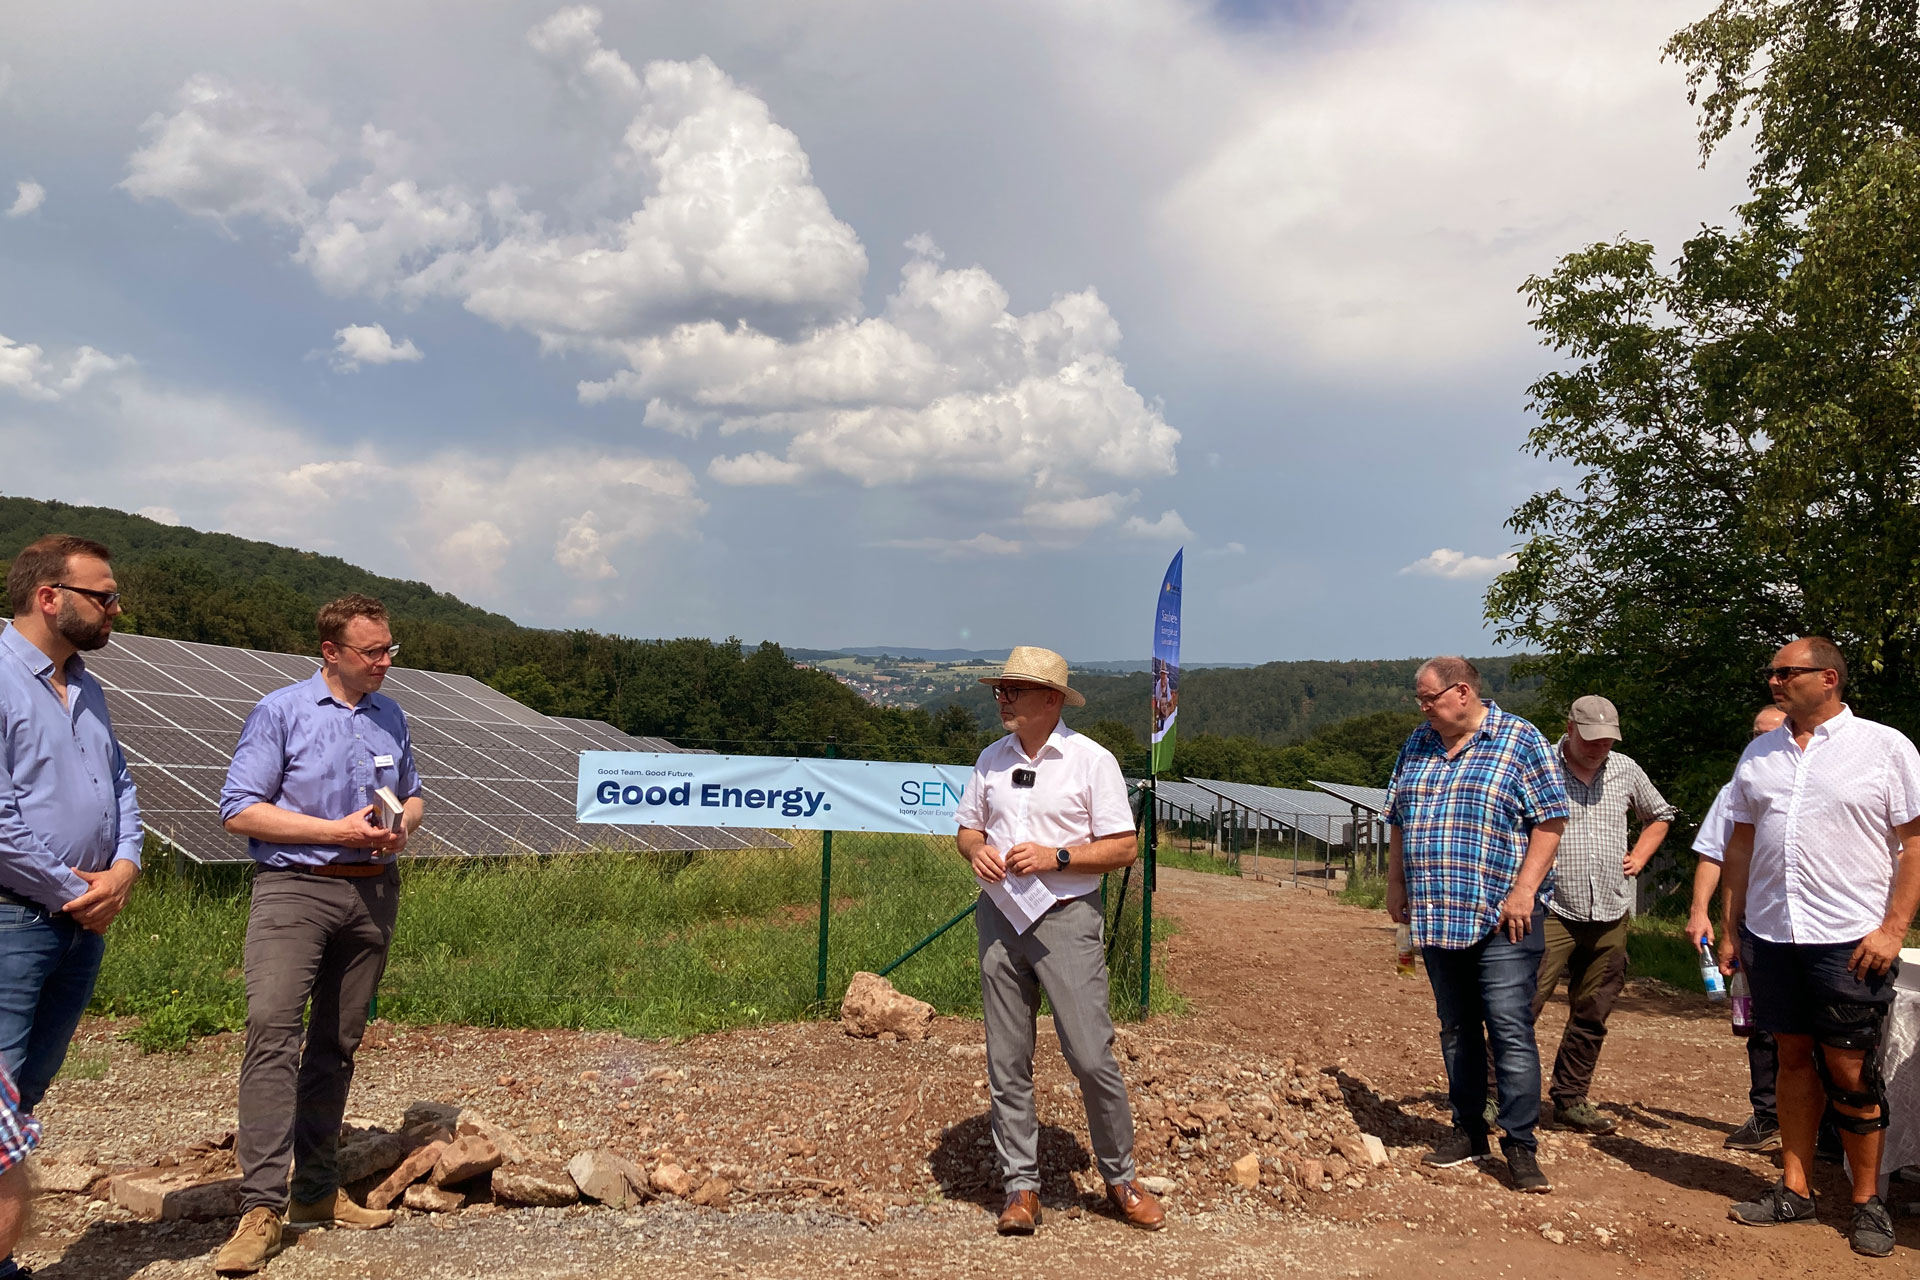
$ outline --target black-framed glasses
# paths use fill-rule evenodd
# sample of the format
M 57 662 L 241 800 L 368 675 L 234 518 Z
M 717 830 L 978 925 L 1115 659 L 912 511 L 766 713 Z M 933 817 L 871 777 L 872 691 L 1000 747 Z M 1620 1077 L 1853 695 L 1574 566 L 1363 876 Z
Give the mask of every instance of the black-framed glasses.
M 1024 693 L 1045 690 L 1048 686 L 1030 685 L 1006 685 L 997 683 L 991 686 L 996 700 L 1004 702 L 1012 702 Z
M 383 656 L 390 658 L 397 656 L 401 646 L 398 642 L 383 646 L 356 647 L 336 642 L 338 648 L 356 653 L 369 662 L 376 662 Z
M 1415 697 L 1417 705 L 1424 710 L 1430 707 L 1445 695 L 1462 686 L 1465 682 L 1455 682 L 1436 692 L 1429 694 L 1421 694 L 1416 691 Z
M 1799 675 L 1829 670 L 1831 668 L 1807 666 L 1777 666 L 1761 668 L 1758 673 L 1763 680 L 1770 682 L 1776 680 L 1783 682 L 1789 681 Z
M 111 609 L 121 600 L 121 593 L 117 591 L 104 591 L 55 582 L 50 585 L 58 589 L 74 592 L 94 600 L 104 609 Z

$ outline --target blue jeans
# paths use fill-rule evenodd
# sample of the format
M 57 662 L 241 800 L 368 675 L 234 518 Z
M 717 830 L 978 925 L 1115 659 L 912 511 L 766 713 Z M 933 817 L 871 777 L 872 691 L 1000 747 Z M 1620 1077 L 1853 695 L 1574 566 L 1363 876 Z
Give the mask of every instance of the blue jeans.
M 1506 1135 L 1501 1144 L 1536 1149 L 1535 1129 L 1540 1119 L 1541 1067 L 1535 1038 L 1532 1006 L 1544 944 L 1544 907 L 1537 905 L 1529 932 L 1516 944 L 1498 929 L 1471 947 L 1458 950 L 1424 946 L 1423 957 L 1436 1000 L 1454 1127 L 1475 1135 L 1485 1136 L 1484 1108 L 1487 1098 L 1486 1065 L 1490 1041 L 1499 1099 L 1498 1123 Z
M 64 1061 L 71 1038 L 91 998 L 104 950 L 104 936 L 86 930 L 64 915 L 50 916 L 43 908 L 0 899 L 0 1056 L 18 1086 L 23 1111 L 35 1110 Z

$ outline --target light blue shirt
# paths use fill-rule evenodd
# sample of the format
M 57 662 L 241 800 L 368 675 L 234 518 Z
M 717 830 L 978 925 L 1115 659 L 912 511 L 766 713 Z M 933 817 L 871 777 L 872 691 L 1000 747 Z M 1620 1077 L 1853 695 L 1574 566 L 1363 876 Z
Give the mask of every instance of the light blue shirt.
M 351 708 L 333 696 L 320 670 L 309 679 L 270 693 L 257 704 L 244 724 L 222 793 L 220 812 L 223 823 L 256 803 L 266 803 L 307 816 L 329 820 L 341 819 L 374 803 L 378 787 L 389 787 L 402 802 L 420 793 L 405 716 L 396 702 L 378 693 L 365 694 Z M 277 868 L 385 861 L 368 849 L 326 845 L 273 844 L 249 839 L 249 854 L 264 867 Z
M 86 892 L 87 884 L 74 871 L 100 872 L 122 858 L 139 866 L 143 834 L 134 785 L 123 753 L 113 733 L 103 689 L 76 654 L 64 666 L 68 695 L 64 705 L 52 682 L 54 662 L 9 624 L 0 633 L 0 887 L 56 912 Z

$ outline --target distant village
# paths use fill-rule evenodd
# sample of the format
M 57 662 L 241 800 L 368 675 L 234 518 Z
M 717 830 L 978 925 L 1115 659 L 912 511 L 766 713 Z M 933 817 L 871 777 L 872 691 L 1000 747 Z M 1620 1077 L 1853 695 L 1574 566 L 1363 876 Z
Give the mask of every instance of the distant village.
M 901 708 L 920 706 L 941 695 L 962 695 L 983 675 L 997 669 L 985 659 L 958 663 L 888 657 L 848 656 L 794 662 L 795 666 L 822 670 L 849 687 L 872 705 Z

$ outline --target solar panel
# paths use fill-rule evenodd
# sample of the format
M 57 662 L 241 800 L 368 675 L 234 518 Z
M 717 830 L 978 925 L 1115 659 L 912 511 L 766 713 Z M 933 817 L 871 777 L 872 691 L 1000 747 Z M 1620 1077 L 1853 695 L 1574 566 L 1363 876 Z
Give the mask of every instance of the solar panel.
M 688 851 L 786 847 L 785 841 L 767 831 L 737 828 L 633 826 L 575 823 L 578 754 L 583 750 L 679 751 L 663 739 L 634 737 L 603 721 L 548 717 L 467 676 L 394 667 L 381 689 L 406 711 L 428 806 L 427 821 L 410 841 L 404 857 L 492 856 L 611 848 L 620 851 Z M 246 842 L 226 832 L 219 822 L 218 799 L 244 719 L 264 694 L 312 675 L 318 662 L 313 658 L 133 635 L 116 635 L 106 648 L 86 656 L 88 669 L 100 680 L 138 791 L 144 827 L 188 857 L 202 863 L 247 861 Z
M 1351 811 L 1345 806 L 1329 812 L 1329 798 L 1319 794 L 1248 784 L 1194 778 L 1187 781 L 1233 805 L 1266 821 L 1265 825 L 1296 830 L 1327 843 L 1342 843 L 1349 837 L 1345 827 Z
M 1346 802 L 1347 806 L 1357 805 L 1378 815 L 1384 815 L 1387 799 L 1386 789 L 1314 781 L 1312 785 Z

